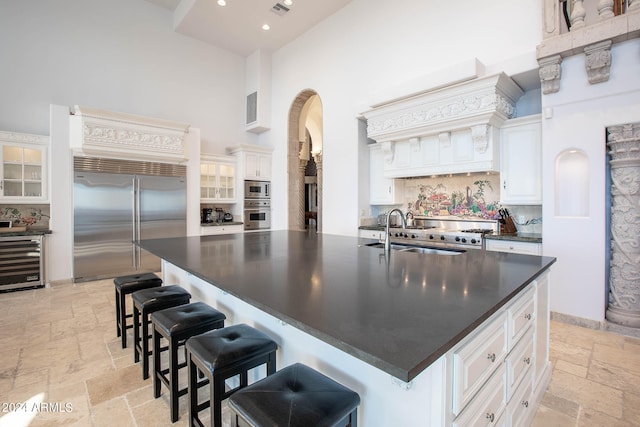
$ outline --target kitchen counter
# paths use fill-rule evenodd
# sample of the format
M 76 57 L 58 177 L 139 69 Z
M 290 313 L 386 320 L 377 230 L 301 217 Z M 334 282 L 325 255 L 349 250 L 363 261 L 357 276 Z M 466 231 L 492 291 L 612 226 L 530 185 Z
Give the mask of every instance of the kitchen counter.
M 542 234 L 538 233 L 524 233 L 518 232 L 513 234 L 489 234 L 484 236 L 485 239 L 502 240 L 517 241 L 535 243 L 542 243 Z
M 140 246 L 170 263 L 219 289 L 405 382 L 412 380 L 509 301 L 555 262 L 555 258 L 473 250 L 457 255 L 431 255 L 393 251 L 387 256 L 382 249 L 363 246 L 374 241 L 369 239 L 292 231 L 268 231 L 240 234 L 145 240 L 138 242 Z
M 203 223 L 199 224 L 203 227 L 209 227 L 224 226 L 239 225 L 243 225 L 243 222 L 229 221 L 227 222 L 219 222 Z
M 53 233 L 50 229 L 28 229 L 21 231 L 4 231 L 0 232 L 0 238 L 4 237 L 19 236 L 43 235 L 44 235 Z

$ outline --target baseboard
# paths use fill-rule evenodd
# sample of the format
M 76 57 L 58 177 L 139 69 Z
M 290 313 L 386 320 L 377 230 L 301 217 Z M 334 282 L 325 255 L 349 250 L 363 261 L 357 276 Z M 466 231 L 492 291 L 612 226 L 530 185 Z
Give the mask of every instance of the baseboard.
M 551 320 L 596 330 L 607 331 L 630 337 L 640 338 L 640 328 L 633 328 L 620 325 L 610 322 L 605 319 L 604 321 L 598 321 L 590 319 L 587 319 L 561 313 L 554 312 L 550 312 L 550 316 Z

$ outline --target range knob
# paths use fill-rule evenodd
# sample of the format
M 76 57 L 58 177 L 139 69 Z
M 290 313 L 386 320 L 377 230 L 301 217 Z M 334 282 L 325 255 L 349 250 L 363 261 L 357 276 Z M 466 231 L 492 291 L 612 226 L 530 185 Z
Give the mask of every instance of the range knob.
M 408 234 L 406 233 L 404 233 L 403 236 L 404 238 L 408 238 Z
M 477 242 L 478 241 L 474 238 L 472 238 L 471 241 L 472 244 L 476 244 Z
M 429 238 L 429 239 L 433 240 L 434 239 L 434 235 L 430 235 Z
M 417 238 L 418 237 L 414 234 L 412 234 L 411 237 L 413 239 Z
M 466 243 L 467 241 L 467 239 L 466 238 L 462 238 L 461 242 L 462 240 L 462 243 Z
M 459 236 L 457 236 L 456 238 L 455 236 L 455 241 L 457 242 L 461 242 L 459 241 L 461 240 Z
M 440 236 L 440 240 L 444 240 L 443 241 L 445 240 L 445 236 Z

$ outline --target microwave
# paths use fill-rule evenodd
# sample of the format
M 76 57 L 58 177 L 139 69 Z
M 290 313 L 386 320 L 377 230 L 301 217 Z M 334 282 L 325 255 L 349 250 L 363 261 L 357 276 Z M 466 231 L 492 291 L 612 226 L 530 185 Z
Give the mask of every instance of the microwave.
M 245 194 L 244 198 L 270 198 L 270 187 L 271 185 L 269 181 L 245 181 L 244 190 Z

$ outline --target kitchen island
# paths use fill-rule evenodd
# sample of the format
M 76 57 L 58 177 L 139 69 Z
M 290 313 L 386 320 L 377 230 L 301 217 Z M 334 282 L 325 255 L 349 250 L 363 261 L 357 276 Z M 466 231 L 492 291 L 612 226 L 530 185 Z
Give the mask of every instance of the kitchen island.
M 204 300 L 227 314 L 229 324 L 244 322 L 252 324 L 273 336 L 280 345 L 278 367 L 297 362 L 308 364 L 358 392 L 362 399 L 359 415 L 362 425 L 395 425 L 408 424 L 436 425 L 454 424 L 473 407 L 475 394 L 479 395 L 508 369 L 507 357 L 512 348 L 508 332 L 517 321 L 509 317 L 516 300 L 518 309 L 524 299 L 536 311 L 524 313 L 530 318 L 522 335 L 533 334 L 532 328 L 540 324 L 545 328 L 528 340 L 537 344 L 539 372 L 530 372 L 535 388 L 546 388 L 548 332 L 548 270 L 555 258 L 470 250 L 458 255 L 433 255 L 394 251 L 386 255 L 382 249 L 365 246 L 372 240 L 292 231 L 275 231 L 217 236 L 143 240 L 140 246 L 162 258 L 165 283 L 178 283 L 188 288 L 196 300 Z M 479 373 L 480 383 L 456 385 L 461 375 L 478 370 L 478 364 L 466 366 L 464 352 L 477 345 L 476 338 L 480 337 L 481 346 L 495 341 L 495 331 L 504 330 L 503 350 L 493 351 L 493 361 Z M 505 391 L 504 402 L 495 416 L 505 413 L 509 395 Z

